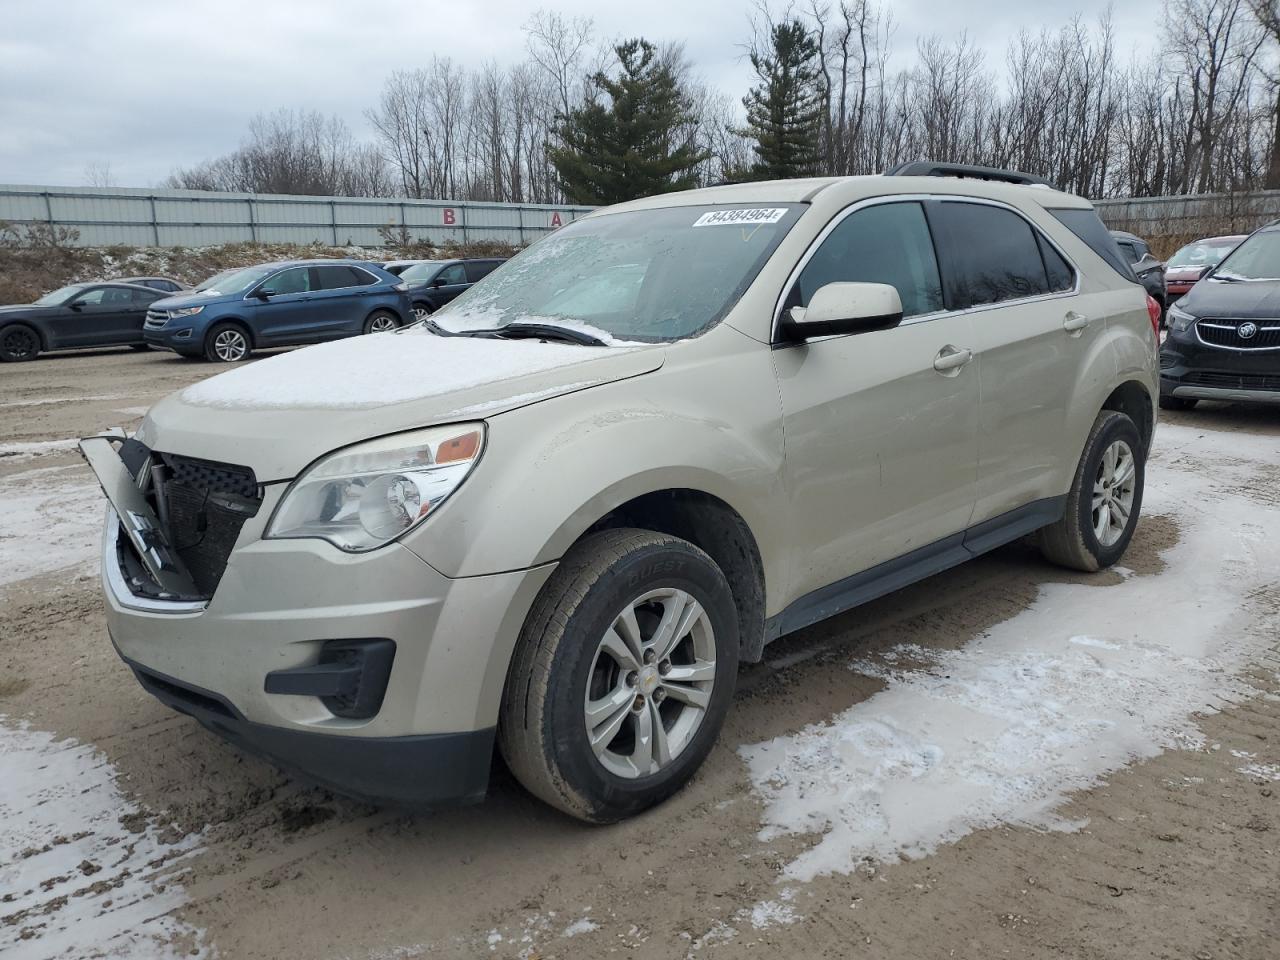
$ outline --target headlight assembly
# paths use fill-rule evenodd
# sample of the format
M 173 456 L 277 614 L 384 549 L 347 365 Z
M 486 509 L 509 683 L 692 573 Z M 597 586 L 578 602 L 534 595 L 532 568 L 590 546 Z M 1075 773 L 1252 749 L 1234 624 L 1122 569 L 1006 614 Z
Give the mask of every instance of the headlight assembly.
M 266 539 L 321 538 L 348 552 L 366 552 L 391 542 L 424 521 L 463 482 L 481 456 L 484 444 L 484 426 L 480 423 L 465 423 L 393 435 L 342 449 L 319 460 L 293 482 L 276 509 L 265 535 Z
M 204 305 L 194 306 L 167 311 L 170 318 L 177 318 L 195 315 L 200 313 L 204 309 Z
M 1173 331 L 1180 332 L 1184 331 L 1197 321 L 1194 316 L 1181 309 L 1177 305 L 1172 305 L 1167 308 L 1166 318 L 1168 327 Z

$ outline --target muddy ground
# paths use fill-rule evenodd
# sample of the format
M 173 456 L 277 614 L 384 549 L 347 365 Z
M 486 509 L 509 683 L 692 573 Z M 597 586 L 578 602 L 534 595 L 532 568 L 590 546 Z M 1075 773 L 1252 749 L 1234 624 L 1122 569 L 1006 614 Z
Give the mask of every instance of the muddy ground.
M 21 765 L 12 742 L 0 747 L 0 810 L 10 822 L 35 824 L 0 859 L 0 952 L 8 956 L 201 954 L 240 958 L 561 957 L 962 957 L 1171 958 L 1273 960 L 1280 954 L 1280 784 L 1280 650 L 1272 570 L 1256 570 L 1247 629 L 1268 638 L 1242 670 L 1249 692 L 1186 706 L 1203 738 L 1119 768 L 1057 810 L 1062 829 L 1008 823 L 974 831 L 915 860 L 863 862 L 854 872 L 783 884 L 783 868 L 818 838 L 799 834 L 761 840 L 763 806 L 738 749 L 826 720 L 876 695 L 885 682 L 847 668 L 851 659 L 886 653 L 907 642 L 928 649 L 958 649 L 1033 605 L 1043 584 L 1073 582 L 1108 592 L 1129 578 L 1160 578 L 1185 523 L 1177 508 L 1144 518 L 1124 563 L 1130 572 L 1083 577 L 1051 567 L 1020 543 L 772 645 L 764 663 L 743 668 L 737 699 L 717 749 L 691 785 L 663 807 L 622 825 L 589 829 L 532 801 L 496 763 L 490 798 L 481 806 L 416 815 L 371 809 L 296 783 L 259 760 L 245 756 L 143 694 L 106 639 L 91 548 L 74 563 L 0 586 L 0 727 L 44 737 Z M 0 484 L 89 484 L 89 475 L 70 451 L 37 445 L 137 422 L 148 403 L 214 370 L 170 355 L 102 351 L 0 367 Z M 1210 404 L 1164 421 L 1210 434 L 1280 441 L 1280 411 Z M 1277 473 L 1242 456 L 1230 494 L 1255 503 L 1260 523 L 1277 533 Z M 19 540 L 38 562 L 43 542 L 0 521 L 0 546 Z M 77 805 L 97 799 L 107 804 L 83 830 L 76 829 Z M 49 775 L 64 781 L 61 790 L 14 783 Z M 88 849 L 83 863 L 57 856 L 63 846 Z M 1178 469 L 1215 470 L 1208 459 Z M 74 749 L 84 763 L 59 768 Z

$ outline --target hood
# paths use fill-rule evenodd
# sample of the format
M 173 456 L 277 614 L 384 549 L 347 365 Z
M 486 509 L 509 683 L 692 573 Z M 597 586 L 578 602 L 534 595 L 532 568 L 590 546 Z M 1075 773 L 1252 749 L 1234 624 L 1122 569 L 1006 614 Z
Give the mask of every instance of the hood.
M 24 305 L 10 305 L 0 306 L 0 316 L 11 314 L 24 314 L 39 313 L 51 309 L 50 307 L 32 304 Z
M 1197 266 L 1179 266 L 1166 268 L 1166 279 L 1170 281 L 1179 282 L 1196 282 L 1208 268 L 1205 264 Z
M 187 291 L 154 301 L 150 306 L 157 310 L 170 310 L 238 299 L 243 293 L 227 293 L 211 291 L 194 292 Z
M 137 435 L 147 445 L 166 452 L 252 467 L 261 483 L 291 478 L 318 456 L 347 445 L 378 436 L 435 424 L 484 418 L 554 397 L 651 372 L 663 365 L 664 346 L 591 347 L 538 341 L 436 336 L 420 325 L 394 333 L 375 334 L 327 343 L 258 361 L 190 386 L 162 400 L 150 411 Z
M 1280 318 L 1280 280 L 1226 282 L 1211 279 L 1197 283 L 1178 303 L 1179 308 L 1197 317 L 1214 317 L 1234 319 L 1269 319 Z

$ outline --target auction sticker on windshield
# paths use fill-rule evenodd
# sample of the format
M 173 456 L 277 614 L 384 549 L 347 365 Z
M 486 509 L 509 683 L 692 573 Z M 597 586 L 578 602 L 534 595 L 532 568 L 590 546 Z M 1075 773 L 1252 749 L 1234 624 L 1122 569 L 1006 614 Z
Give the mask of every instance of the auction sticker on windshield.
M 778 222 L 787 212 L 785 208 L 736 208 L 709 212 L 702 215 L 694 222 L 693 227 L 717 225 L 735 225 L 772 224 Z

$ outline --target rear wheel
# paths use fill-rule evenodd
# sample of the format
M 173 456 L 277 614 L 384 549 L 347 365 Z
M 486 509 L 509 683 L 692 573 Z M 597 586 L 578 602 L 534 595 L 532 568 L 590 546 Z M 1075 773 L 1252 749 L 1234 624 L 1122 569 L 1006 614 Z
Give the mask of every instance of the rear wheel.
M 236 362 L 246 359 L 251 351 L 247 335 L 240 326 L 230 323 L 222 323 L 214 326 L 206 336 L 204 353 L 205 359 L 214 362 Z
M 1145 477 L 1145 453 L 1137 427 L 1127 415 L 1105 409 L 1099 415 L 1091 431 L 1078 467 L 1062 519 L 1040 531 L 1040 547 L 1045 556 L 1053 562 L 1074 569 L 1091 572 L 1110 566 L 1120 559 L 1131 540 L 1140 513 Z
M 433 311 L 431 305 L 424 302 L 415 302 L 412 306 L 413 311 L 416 321 L 421 321 L 428 317 Z
M 585 539 L 570 552 L 542 590 L 526 622 L 508 673 L 499 728 L 499 744 L 510 769 L 531 793 L 578 819 L 612 823 L 668 799 L 692 776 L 713 745 L 731 701 L 736 678 L 739 645 L 735 607 L 727 581 L 712 559 L 688 541 L 643 530 L 608 530 Z
M 0 330 L 0 361 L 9 362 L 17 362 L 33 360 L 38 355 L 40 348 L 40 338 L 34 329 L 22 324 L 12 324 Z
M 365 322 L 364 329 L 365 334 L 387 332 L 397 329 L 399 325 L 398 318 L 389 311 L 379 310 L 370 315 Z
M 1159 405 L 1161 409 L 1176 411 L 1183 411 L 1192 409 L 1197 405 L 1198 400 L 1194 398 L 1181 398 L 1170 395 L 1162 395 L 1159 399 Z

